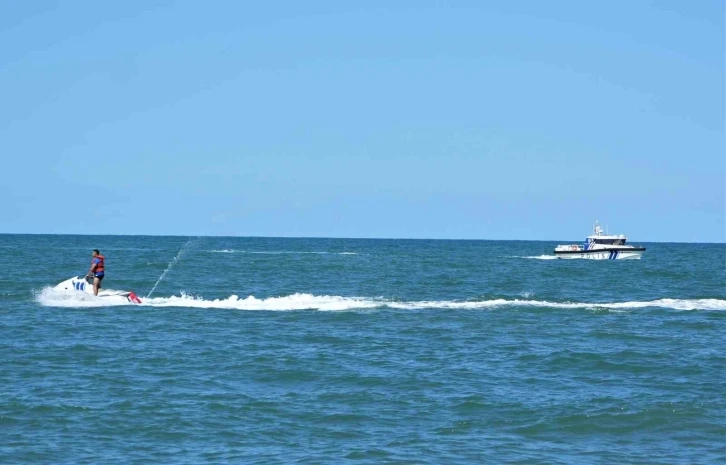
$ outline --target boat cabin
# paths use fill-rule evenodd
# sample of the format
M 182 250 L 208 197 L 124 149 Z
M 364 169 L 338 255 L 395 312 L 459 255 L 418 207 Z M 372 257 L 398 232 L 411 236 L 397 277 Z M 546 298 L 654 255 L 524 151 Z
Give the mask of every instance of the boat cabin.
M 586 248 L 590 248 L 587 245 L 591 246 L 595 244 L 599 245 L 608 246 L 621 246 L 625 245 L 626 239 L 625 235 L 611 235 L 603 234 L 603 230 L 597 221 L 596 221 L 594 226 L 593 235 L 587 237 Z
M 622 236 L 614 237 L 597 237 L 589 236 L 588 239 L 588 243 L 592 243 L 602 245 L 625 245 L 626 238 Z

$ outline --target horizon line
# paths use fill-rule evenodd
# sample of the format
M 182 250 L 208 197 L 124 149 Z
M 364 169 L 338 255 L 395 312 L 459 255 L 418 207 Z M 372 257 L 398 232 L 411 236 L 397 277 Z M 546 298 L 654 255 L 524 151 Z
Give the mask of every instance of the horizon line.
M 240 236 L 226 235 L 178 234 L 128 234 L 114 233 L 110 234 L 98 233 L 28 233 L 0 232 L 0 235 L 35 235 L 58 236 L 100 236 L 123 237 L 166 237 L 191 238 L 195 237 L 236 238 L 290 239 L 328 239 L 351 240 L 399 240 L 422 241 L 513 241 L 522 242 L 552 242 L 559 241 L 568 242 L 567 240 L 557 239 L 497 239 L 475 238 L 436 238 L 414 237 L 354 237 L 332 236 L 275 236 L 253 235 L 238 235 Z M 702 244 L 726 245 L 726 239 L 722 242 L 696 242 L 665 240 L 650 240 L 648 241 L 634 241 L 645 243 Z

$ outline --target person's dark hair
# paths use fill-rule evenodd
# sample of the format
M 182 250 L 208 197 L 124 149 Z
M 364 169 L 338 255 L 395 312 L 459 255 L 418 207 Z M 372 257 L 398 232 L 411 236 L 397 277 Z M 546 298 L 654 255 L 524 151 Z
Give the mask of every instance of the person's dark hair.
M 94 252 L 98 255 L 100 255 L 100 251 L 97 249 L 93 249 L 93 253 Z

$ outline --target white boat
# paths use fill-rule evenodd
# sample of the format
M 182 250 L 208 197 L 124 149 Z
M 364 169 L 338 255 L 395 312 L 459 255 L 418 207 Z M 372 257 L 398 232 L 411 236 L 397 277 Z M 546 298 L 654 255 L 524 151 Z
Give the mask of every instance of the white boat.
M 626 244 L 627 237 L 623 235 L 611 235 L 603 234 L 603 231 L 598 222 L 596 221 L 592 235 L 588 236 L 584 245 L 573 244 L 571 245 L 559 245 L 555 248 L 554 253 L 557 258 L 564 259 L 596 259 L 600 260 L 629 259 L 640 259 L 646 249 L 643 247 L 638 247 Z
M 88 282 L 85 277 L 80 277 L 76 276 L 60 283 L 53 288 L 57 291 L 80 292 L 93 295 L 93 281 Z M 98 298 L 117 297 L 124 297 L 131 303 L 139 304 L 142 302 L 137 295 L 132 291 L 125 291 L 106 289 L 100 288 L 98 294 Z

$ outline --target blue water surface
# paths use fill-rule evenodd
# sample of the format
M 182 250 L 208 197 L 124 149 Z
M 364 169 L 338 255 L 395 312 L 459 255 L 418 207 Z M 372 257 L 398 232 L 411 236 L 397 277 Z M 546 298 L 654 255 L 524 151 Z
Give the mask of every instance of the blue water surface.
M 98 236 L 0 235 L 0 462 L 9 464 L 212 463 L 273 464 L 277 463 L 436 464 L 488 463 L 549 464 L 617 463 L 726 464 L 726 244 L 644 244 L 648 249 L 640 261 L 551 260 L 556 242 Z M 105 288 L 136 291 L 143 303 L 52 291 L 54 284 L 89 270 L 92 248 L 99 248 L 106 257 Z

